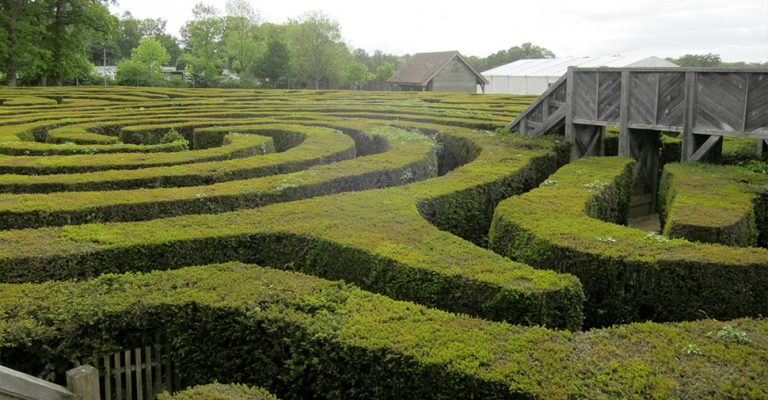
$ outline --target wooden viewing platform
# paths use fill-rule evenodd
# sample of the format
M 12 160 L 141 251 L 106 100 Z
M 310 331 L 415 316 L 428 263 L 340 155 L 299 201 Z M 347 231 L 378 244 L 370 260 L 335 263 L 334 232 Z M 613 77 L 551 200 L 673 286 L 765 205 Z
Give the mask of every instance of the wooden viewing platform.
M 619 155 L 638 160 L 636 172 L 636 193 L 657 193 L 660 132 L 681 132 L 683 136 L 681 161 L 716 161 L 722 152 L 722 138 L 727 136 L 753 138 L 757 141 L 758 153 L 763 154 L 768 148 L 768 68 L 731 69 L 709 68 L 579 68 L 571 67 L 565 75 L 553 85 L 511 123 L 506 127 L 530 138 L 549 133 L 562 132 L 572 144 L 571 159 L 604 154 L 603 139 L 606 125 L 618 126 L 620 131 Z

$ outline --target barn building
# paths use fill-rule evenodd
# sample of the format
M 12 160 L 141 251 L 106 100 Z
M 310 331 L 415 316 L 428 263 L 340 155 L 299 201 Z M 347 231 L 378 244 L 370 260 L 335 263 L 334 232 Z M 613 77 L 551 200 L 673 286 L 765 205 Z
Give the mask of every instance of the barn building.
M 531 59 L 519 60 L 481 73 L 489 82 L 485 93 L 541 95 L 552 84 L 565 74 L 569 66 L 594 68 L 599 67 L 612 67 L 616 68 L 623 67 L 677 67 L 677 65 L 661 58 L 641 56 L 634 57 L 626 56 L 613 56 L 607 57 L 556 58 L 552 59 Z
M 476 94 L 478 85 L 482 88 L 489 82 L 471 66 L 458 51 L 419 53 L 414 55 L 404 64 L 395 73 L 387 82 L 395 86 L 397 90 L 406 91 L 466 92 Z

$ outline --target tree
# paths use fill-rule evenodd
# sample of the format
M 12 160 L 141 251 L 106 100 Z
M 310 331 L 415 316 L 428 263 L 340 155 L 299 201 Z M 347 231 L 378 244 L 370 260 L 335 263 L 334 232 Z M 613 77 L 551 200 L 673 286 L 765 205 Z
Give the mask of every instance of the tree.
M 182 52 L 178 39 L 166 32 L 167 21 L 161 18 L 153 19 L 136 19 L 128 10 L 117 18 L 116 26 L 112 35 L 101 42 L 94 43 L 90 51 L 90 57 L 93 64 L 101 65 L 103 61 L 103 53 L 106 49 L 109 64 L 113 64 L 130 57 L 132 52 L 143 38 L 152 37 L 156 38 L 163 46 L 171 57 L 170 63 L 174 64 Z
M 46 26 L 42 46 L 50 55 L 43 69 L 40 83 L 45 85 L 50 78 L 57 86 L 83 75 L 90 75 L 92 67 L 87 55 L 93 39 L 108 37 L 114 26 L 114 18 L 109 12 L 107 6 L 108 0 L 43 0 L 44 10 L 49 22 Z
M 145 80 L 147 76 L 147 69 L 140 64 L 130 59 L 122 59 L 117 65 L 116 79 L 118 84 L 123 85 L 133 85 L 138 86 L 142 84 L 148 84 Z
M 170 58 L 168 64 L 172 66 L 176 65 L 178 58 L 181 56 L 182 52 L 178 39 L 171 35 L 166 33 L 161 34 L 153 36 L 164 48 L 168 54 Z
M 193 8 L 194 19 L 186 23 L 182 29 L 183 42 L 188 52 L 181 57 L 194 86 L 201 87 L 215 86 L 220 80 L 223 61 L 223 56 L 221 46 L 221 40 L 223 32 L 224 22 L 214 7 L 199 3 Z
M 719 67 L 722 63 L 720 56 L 718 54 L 708 53 L 706 54 L 687 54 L 677 59 L 672 59 L 671 61 L 681 67 Z
M 288 75 L 290 60 L 290 56 L 288 48 L 284 42 L 275 38 L 268 41 L 266 52 L 261 62 L 254 65 L 254 75 L 261 78 L 268 80 L 271 86 L 275 87 L 280 79 Z
M 131 58 L 122 60 L 118 63 L 117 78 L 118 82 L 122 84 L 131 83 L 137 85 L 144 85 L 155 86 L 163 77 L 163 75 L 161 67 L 169 61 L 170 57 L 165 49 L 157 39 L 153 38 L 143 38 L 138 47 L 133 50 Z
M 516 61 L 524 59 L 554 58 L 555 54 L 551 51 L 545 48 L 527 42 L 518 46 L 514 46 L 508 49 L 499 51 L 490 55 L 486 58 L 474 57 L 467 57 L 468 62 L 476 69 L 481 72 Z
M 378 67 L 376 70 L 374 79 L 379 82 L 383 82 L 390 78 L 394 74 L 395 70 L 394 65 L 390 63 L 386 63 Z
M 17 75 L 38 75 L 44 64 L 44 60 L 50 55 L 38 45 L 39 40 L 44 35 L 47 22 L 42 3 L 29 0 L 5 0 L 0 3 L 0 62 L 8 86 L 17 86 Z
M 260 39 L 258 35 L 258 26 L 260 18 L 258 14 L 253 8 L 247 0 L 229 0 L 226 4 L 226 9 L 227 15 L 225 18 L 224 30 L 222 39 L 224 51 L 228 60 L 230 69 L 238 73 L 250 73 L 260 54 L 265 51 L 265 44 Z
M 329 84 L 340 81 L 344 72 L 344 62 L 350 58 L 349 50 L 341 40 L 341 35 L 338 23 L 332 20 L 320 12 L 311 12 L 304 15 L 301 20 L 289 22 L 291 59 L 294 64 L 294 69 L 298 79 L 308 81 L 315 89 L 319 89 L 322 80 Z
M 369 72 L 366 64 L 354 61 L 348 64 L 346 68 L 345 75 L 346 80 L 351 86 L 357 90 L 363 85 L 369 81 L 374 79 L 375 75 Z
M 149 37 L 142 39 L 138 46 L 133 51 L 130 59 L 121 61 L 118 65 L 117 78 L 119 82 L 127 82 L 134 81 L 137 85 L 141 83 L 147 84 L 153 86 L 164 77 L 161 67 L 170 61 L 170 57 L 165 49 L 157 39 Z

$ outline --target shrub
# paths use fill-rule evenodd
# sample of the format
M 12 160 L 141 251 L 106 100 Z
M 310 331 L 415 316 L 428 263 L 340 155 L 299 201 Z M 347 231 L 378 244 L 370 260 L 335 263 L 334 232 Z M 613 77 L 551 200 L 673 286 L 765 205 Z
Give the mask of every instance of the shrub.
M 726 323 L 749 336 L 750 344 L 727 341 L 714 334 L 724 323 L 710 320 L 673 324 L 643 323 L 576 333 L 482 321 L 368 293 L 347 284 L 326 281 L 300 274 L 237 264 L 227 264 L 145 274 L 109 275 L 85 282 L 51 282 L 39 285 L 0 285 L 0 345 L 6 365 L 39 374 L 72 360 L 141 344 L 144 338 L 154 339 L 156 332 L 171 338 L 171 353 L 187 386 L 219 381 L 263 386 L 283 398 L 544 398 L 548 399 L 638 397 L 647 398 L 766 397 L 768 371 L 763 359 L 768 350 L 767 323 L 753 320 L 737 320 Z M 676 356 L 684 346 L 700 350 L 700 356 Z
M 677 239 L 670 240 L 636 229 L 618 225 L 624 221 L 632 187 L 633 161 L 619 158 L 590 158 L 577 161 L 562 168 L 550 178 L 559 184 L 543 186 L 526 194 L 503 201 L 496 210 L 490 237 L 491 248 L 500 254 L 531 265 L 577 275 L 584 286 L 586 296 L 585 315 L 588 326 L 601 326 L 648 319 L 659 321 L 691 320 L 707 316 L 718 318 L 765 315 L 768 311 L 768 251 L 754 248 L 732 248 L 716 245 L 693 243 Z M 599 185 L 601 190 L 589 191 Z

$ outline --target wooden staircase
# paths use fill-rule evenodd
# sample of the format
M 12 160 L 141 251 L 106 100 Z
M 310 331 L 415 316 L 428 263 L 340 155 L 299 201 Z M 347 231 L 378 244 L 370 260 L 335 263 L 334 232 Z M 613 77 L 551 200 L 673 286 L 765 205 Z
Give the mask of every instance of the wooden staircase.
M 570 67 L 566 75 L 557 81 L 513 121 L 506 128 L 531 138 L 550 133 L 562 133 L 571 144 L 571 159 L 604 155 L 604 136 L 607 125 L 619 127 L 618 156 L 636 159 L 634 195 L 650 195 L 655 199 L 659 176 L 659 152 L 661 132 L 682 132 L 681 161 L 704 161 L 717 162 L 721 156 L 724 136 L 756 139 L 758 155 L 768 154 L 768 68 L 723 69 L 719 68 L 580 68 Z M 650 212 L 655 208 L 655 201 L 650 201 Z
M 512 122 L 506 126 L 506 129 L 519 132 L 526 137 L 537 137 L 547 133 L 562 133 L 565 125 L 566 115 L 566 86 L 567 76 L 564 75 L 547 89 L 536 101 L 523 112 Z

